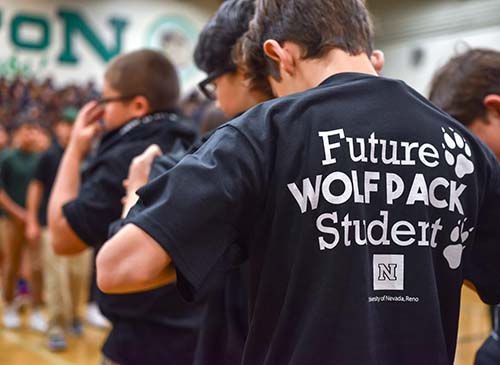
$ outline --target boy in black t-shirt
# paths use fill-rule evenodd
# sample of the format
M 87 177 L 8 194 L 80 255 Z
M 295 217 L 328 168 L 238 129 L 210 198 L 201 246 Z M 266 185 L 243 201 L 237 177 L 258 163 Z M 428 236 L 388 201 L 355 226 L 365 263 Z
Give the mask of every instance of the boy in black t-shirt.
M 500 161 L 500 52 L 487 49 L 472 49 L 451 59 L 437 71 L 431 84 L 430 100 L 464 125 L 491 149 Z M 476 354 L 475 365 L 491 365 L 500 363 L 500 307 L 492 307 L 492 316 L 493 332 Z
M 250 88 L 244 72 L 234 64 L 231 53 L 237 41 L 246 31 L 255 9 L 253 0 L 228 0 L 222 4 L 215 15 L 209 21 L 200 34 L 194 55 L 195 62 L 198 68 L 207 73 L 207 77 L 198 85 L 207 98 L 214 100 L 227 117 L 232 118 L 253 106 L 272 97 L 268 83 L 258 87 Z M 195 365 L 208 364 L 231 365 L 240 363 L 248 326 L 247 293 L 248 289 L 246 265 L 221 274 L 218 285 L 213 285 L 207 295 L 207 300 L 194 361 Z M 157 148 L 152 147 L 134 161 L 129 172 L 126 205 L 126 210 L 138 200 L 135 191 L 147 183 L 151 162 L 159 152 Z M 172 156 L 166 155 L 154 161 L 153 174 L 158 176 L 159 162 L 163 161 L 167 162 Z M 131 214 L 138 214 L 141 210 L 137 207 Z
M 493 213 L 500 203 L 500 169 L 492 153 L 462 126 L 401 81 L 378 77 L 369 60 L 372 36 L 369 17 L 361 0 L 257 0 L 257 12 L 240 47 L 250 77 L 257 80 L 267 77 L 276 95 L 284 97 L 261 104 L 221 128 L 193 155 L 187 156 L 157 184 L 154 180 L 138 192 L 143 211 L 106 243 L 97 258 L 98 283 L 103 290 L 117 293 L 151 287 L 170 281 L 169 264 L 175 264 L 178 288 L 187 299 L 192 298 L 214 271 L 230 269 L 248 257 L 250 270 L 249 327 L 242 364 L 423 364 L 452 365 L 455 351 L 461 286 L 465 278 L 470 279 L 485 302 L 500 303 L 500 227 Z
M 43 259 L 44 279 L 44 288 L 47 305 L 47 312 L 49 317 L 48 336 L 48 348 L 53 351 L 60 351 L 66 349 L 65 328 L 67 325 L 75 335 L 81 335 L 82 325 L 78 315 L 79 298 L 84 282 L 85 268 L 89 258 L 87 255 L 78 255 L 71 257 L 60 257 L 55 254 L 52 248 L 47 227 L 47 203 L 63 152 L 68 143 L 74 121 L 78 111 L 73 108 L 65 108 L 60 117 L 53 127 L 54 137 L 50 148 L 41 154 L 28 189 L 26 201 L 27 211 L 26 236 L 32 246 L 41 247 Z
M 126 177 L 131 160 L 151 144 L 156 143 L 167 153 L 185 149 L 193 143 L 197 135 L 183 123 L 176 109 L 179 92 L 178 78 L 173 64 L 160 53 L 152 50 L 140 50 L 116 57 L 109 65 L 104 77 L 103 99 L 89 103 L 82 108 L 74 125 L 71 137 L 63 156 L 49 201 L 48 221 L 55 251 L 60 254 L 75 254 L 92 245 L 98 252 L 106 239 L 110 223 L 121 217 L 121 198 L 126 194 L 122 182 Z M 98 292 L 97 301 L 103 314 L 109 319 L 113 327 L 102 349 L 106 361 L 127 365 L 158 364 L 191 364 L 197 336 L 201 308 L 199 304 L 186 305 L 178 295 L 173 286 L 164 286 L 147 292 L 130 295 L 106 295 Z M 99 133 L 104 133 L 95 155 L 90 158 L 80 178 L 80 168 L 94 138 Z

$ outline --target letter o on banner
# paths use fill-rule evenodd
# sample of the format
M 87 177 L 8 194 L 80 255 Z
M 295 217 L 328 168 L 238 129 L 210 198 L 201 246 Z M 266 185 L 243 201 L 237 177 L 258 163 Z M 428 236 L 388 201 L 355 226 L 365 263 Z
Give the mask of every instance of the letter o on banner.
M 11 38 L 14 45 L 21 48 L 35 50 L 43 50 L 48 47 L 50 40 L 50 29 L 49 22 L 44 18 L 25 15 L 18 15 L 11 21 Z M 38 38 L 30 39 L 21 31 L 26 27 L 31 27 L 36 29 L 39 35 Z

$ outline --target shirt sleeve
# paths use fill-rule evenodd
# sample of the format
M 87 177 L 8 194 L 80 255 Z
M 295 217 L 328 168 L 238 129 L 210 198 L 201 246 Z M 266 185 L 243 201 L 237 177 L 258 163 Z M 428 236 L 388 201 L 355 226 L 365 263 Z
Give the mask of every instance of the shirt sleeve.
M 45 185 L 47 185 L 47 173 L 49 173 L 50 172 L 49 167 L 49 159 L 50 157 L 48 151 L 47 151 L 41 155 L 38 160 L 34 171 L 32 176 L 32 180 L 36 180 L 41 182 Z
M 0 185 L 1 189 L 5 189 L 7 187 L 9 174 L 10 174 L 10 160 L 8 156 L 3 162 L 1 165 L 0 170 Z
M 155 179 L 138 191 L 140 198 L 137 206 L 133 208 L 127 222 L 138 226 L 157 241 L 172 259 L 178 273 L 177 285 L 181 293 L 187 300 L 191 300 L 196 292 L 214 269 L 239 264 L 245 251 L 240 238 L 258 202 L 261 189 L 261 166 L 251 143 L 235 128 L 228 126 L 218 130 L 196 153 L 187 156 L 171 170 Z
M 120 217 L 122 208 L 121 199 L 125 193 L 122 182 L 127 173 L 121 170 L 118 164 L 109 162 L 100 164 L 89 177 L 84 180 L 81 187 L 77 198 L 69 202 L 63 206 L 63 212 L 70 226 L 83 242 L 98 249 L 107 239 L 109 225 Z
M 486 189 L 478 219 L 475 242 L 470 255 L 470 260 L 466 261 L 465 273 L 465 277 L 473 283 L 477 289 L 479 295 L 483 301 L 489 304 L 500 304 L 500 224 L 498 212 L 500 205 L 500 166 L 493 153 L 487 153 L 489 167 L 487 176 Z
M 0 169 L 0 189 L 3 190 L 5 189 L 6 173 L 7 165 L 5 160 L 4 162 L 2 162 Z

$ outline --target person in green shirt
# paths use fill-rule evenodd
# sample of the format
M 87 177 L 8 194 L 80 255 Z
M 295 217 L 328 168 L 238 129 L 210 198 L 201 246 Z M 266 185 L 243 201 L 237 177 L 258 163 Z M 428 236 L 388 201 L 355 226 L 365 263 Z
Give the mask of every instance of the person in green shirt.
M 40 311 L 42 303 L 42 297 L 41 293 L 42 283 L 41 256 L 39 247 L 26 245 L 25 229 L 26 215 L 26 194 L 28 186 L 38 160 L 38 156 L 36 152 L 37 144 L 37 134 L 40 127 L 26 116 L 20 116 L 13 133 L 13 138 L 16 142 L 16 146 L 4 160 L 0 172 L 0 204 L 7 214 L 5 223 L 4 262 L 3 289 L 5 304 L 3 316 L 3 323 L 6 328 L 19 328 L 21 324 L 17 309 L 13 303 L 16 282 L 20 267 L 23 249 L 27 246 L 30 255 L 32 274 L 32 292 L 33 308 L 30 318 L 30 325 L 33 330 L 45 332 L 47 324 Z
M 1 167 L 6 157 L 10 154 L 11 150 L 9 144 L 10 136 L 4 125 L 0 125 L 0 170 L 1 172 Z M 3 240 L 4 236 L 5 214 L 4 210 L 0 208 L 0 247 L 3 248 L 4 247 Z M 4 259 L 3 256 L 3 251 L 0 249 L 0 269 L 2 271 Z M 0 206 L 1 208 L 1 203 Z

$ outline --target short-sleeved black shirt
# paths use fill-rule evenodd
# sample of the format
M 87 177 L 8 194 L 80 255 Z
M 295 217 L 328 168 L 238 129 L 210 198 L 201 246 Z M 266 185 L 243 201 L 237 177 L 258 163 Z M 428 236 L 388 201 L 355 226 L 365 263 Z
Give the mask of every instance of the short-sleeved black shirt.
M 240 364 L 248 328 L 248 265 L 246 264 L 231 269 L 218 272 L 212 279 L 210 285 L 205 285 L 206 293 L 204 297 L 205 305 L 200 326 L 200 331 L 194 356 L 194 365 L 209 365 L 213 364 L 224 365 Z M 154 160 L 149 178 L 151 180 L 158 178 L 157 185 L 161 185 L 165 177 L 164 173 L 174 167 L 181 160 L 179 154 L 164 154 Z M 140 214 L 145 207 L 139 203 L 132 208 L 126 220 L 121 220 L 112 225 L 111 235 L 117 232 L 127 221 Z M 210 133 L 195 143 L 187 153 L 194 153 L 210 137 Z
M 133 120 L 120 129 L 109 133 L 102 140 L 94 158 L 90 160 L 82 176 L 82 183 L 78 197 L 63 207 L 63 212 L 71 227 L 85 243 L 99 250 L 107 239 L 109 224 L 120 218 L 122 207 L 121 198 L 126 194 L 121 182 L 127 177 L 130 161 L 153 143 L 158 144 L 165 153 L 173 153 L 179 150 L 186 150 L 196 139 L 195 133 L 174 113 L 155 113 L 138 120 Z M 97 297 L 97 301 L 102 312 L 112 322 L 113 328 L 103 348 L 103 352 L 114 361 L 128 365 L 143 364 L 191 364 L 196 343 L 202 311 L 202 306 L 198 303 L 188 306 L 180 297 L 172 284 L 153 290 L 136 294 L 116 295 L 107 295 L 99 291 Z
M 243 364 L 421 364 L 452 365 L 455 351 L 461 286 L 465 277 L 471 280 L 484 300 L 490 303 L 500 302 L 500 228 L 497 211 L 500 204 L 500 171 L 495 156 L 466 129 L 402 82 L 364 74 L 342 73 L 329 78 L 316 88 L 262 104 L 222 127 L 193 155 L 186 157 L 157 184 L 153 181 L 140 191 L 140 200 L 146 209 L 131 221 L 152 236 L 170 255 L 178 271 L 177 286 L 186 297 L 191 296 L 214 271 L 230 267 L 248 256 L 250 271 L 250 324 L 243 357 Z
M 47 207 L 50 194 L 64 150 L 55 139 L 51 146 L 43 153 L 41 155 L 39 159 L 33 175 L 33 179 L 43 183 L 43 194 L 41 203 L 39 209 L 39 223 L 43 226 L 47 226 Z

